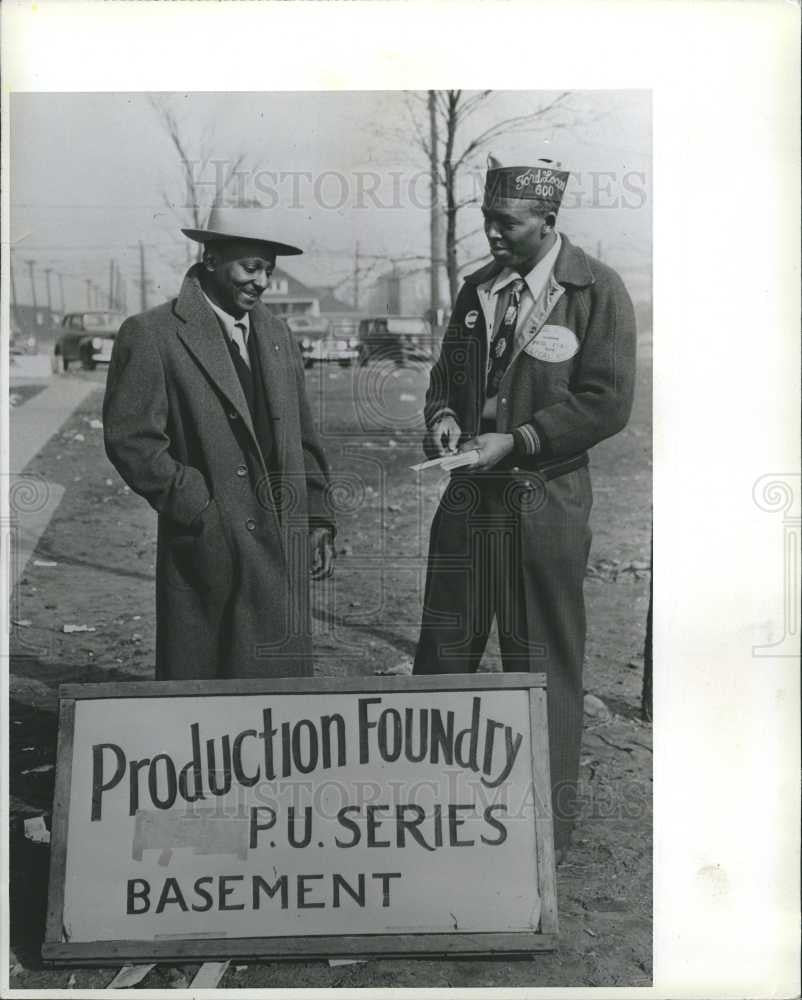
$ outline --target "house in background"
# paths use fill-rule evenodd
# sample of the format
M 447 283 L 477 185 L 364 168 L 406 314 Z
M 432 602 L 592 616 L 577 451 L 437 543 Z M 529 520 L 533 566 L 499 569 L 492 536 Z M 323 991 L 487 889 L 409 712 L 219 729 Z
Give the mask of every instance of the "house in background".
M 267 287 L 261 299 L 278 314 L 283 316 L 294 315 L 306 315 L 316 317 L 320 315 L 320 296 L 318 291 L 304 284 L 277 266 L 271 276 Z
M 272 274 L 267 288 L 262 299 L 276 313 L 286 318 L 304 316 L 330 322 L 330 329 L 349 329 L 355 326 L 359 313 L 350 305 L 336 297 L 331 287 L 325 286 L 318 287 L 308 286 L 277 266 Z

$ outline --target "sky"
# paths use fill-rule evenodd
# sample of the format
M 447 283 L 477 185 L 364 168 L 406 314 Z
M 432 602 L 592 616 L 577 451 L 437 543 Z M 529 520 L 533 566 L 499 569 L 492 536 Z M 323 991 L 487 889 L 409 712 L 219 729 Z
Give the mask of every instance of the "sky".
M 286 260 L 286 269 L 304 282 L 337 287 L 341 298 L 351 299 L 355 252 L 359 246 L 362 288 L 395 260 L 405 270 L 423 267 L 429 251 L 429 190 L 426 160 L 418 143 L 415 121 L 428 128 L 422 92 L 335 91 L 203 94 L 13 94 L 11 105 L 11 236 L 17 300 L 31 302 L 29 260 L 33 260 L 38 303 L 45 302 L 44 267 L 62 279 L 67 308 L 86 308 L 87 277 L 106 290 L 111 258 L 126 278 L 129 312 L 139 308 L 139 240 L 144 243 L 150 306 L 174 295 L 195 248 L 179 231 L 190 222 L 186 183 L 156 104 L 173 112 L 205 199 L 212 194 L 217 170 L 227 173 L 241 155 L 241 170 L 226 188 L 232 198 L 257 199 L 268 207 L 271 236 L 304 247 L 305 255 Z M 647 91 L 597 91 L 569 93 L 565 107 L 550 116 L 542 129 L 502 136 L 488 148 L 505 163 L 526 165 L 545 154 L 573 172 L 557 225 L 572 239 L 619 268 L 636 299 L 649 298 L 651 266 L 651 104 Z M 545 92 L 493 92 L 466 122 L 457 138 L 459 147 L 503 119 L 536 111 L 556 96 Z M 460 213 L 460 263 L 482 259 L 486 249 L 478 206 L 469 203 Z M 470 163 L 463 193 L 480 192 L 487 149 Z

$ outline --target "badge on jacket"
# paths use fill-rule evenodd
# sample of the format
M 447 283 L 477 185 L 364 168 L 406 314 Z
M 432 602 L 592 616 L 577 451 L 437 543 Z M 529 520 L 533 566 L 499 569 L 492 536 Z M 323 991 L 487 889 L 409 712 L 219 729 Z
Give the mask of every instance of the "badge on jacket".
M 579 342 L 574 332 L 567 327 L 547 324 L 542 327 L 540 332 L 525 345 L 524 350 L 528 355 L 541 361 L 555 363 L 566 361 L 575 355 L 579 349 Z

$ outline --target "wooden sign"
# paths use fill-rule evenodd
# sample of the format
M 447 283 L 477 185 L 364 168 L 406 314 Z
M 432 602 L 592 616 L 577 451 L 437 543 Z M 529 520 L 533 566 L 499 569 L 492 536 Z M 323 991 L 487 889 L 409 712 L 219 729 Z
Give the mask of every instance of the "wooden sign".
M 62 687 L 47 931 L 42 955 L 48 960 L 77 964 L 119 963 L 124 960 L 256 957 L 522 953 L 553 948 L 557 929 L 544 676 L 534 674 L 483 674 L 418 677 L 253 680 L 69 685 Z

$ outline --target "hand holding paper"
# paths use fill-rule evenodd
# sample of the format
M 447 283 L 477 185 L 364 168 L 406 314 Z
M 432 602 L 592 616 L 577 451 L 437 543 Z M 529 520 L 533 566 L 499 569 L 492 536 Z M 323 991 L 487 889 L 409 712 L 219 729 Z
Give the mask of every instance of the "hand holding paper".
M 479 459 L 479 452 L 475 450 L 468 451 L 449 455 L 427 461 L 411 466 L 411 470 L 416 472 L 423 471 L 433 468 L 438 468 L 446 471 L 475 465 Z

